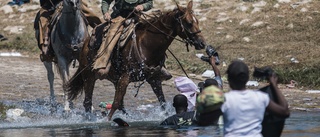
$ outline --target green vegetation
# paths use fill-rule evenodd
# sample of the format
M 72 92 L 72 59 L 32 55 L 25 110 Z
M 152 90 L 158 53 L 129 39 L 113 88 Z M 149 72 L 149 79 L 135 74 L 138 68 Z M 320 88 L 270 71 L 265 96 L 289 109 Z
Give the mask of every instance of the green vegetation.
M 320 87 L 320 71 L 319 73 L 320 66 L 320 62 L 314 62 L 311 64 L 295 64 L 283 66 L 279 66 L 275 69 L 278 74 L 279 74 L 281 82 L 285 83 L 289 83 L 292 80 L 294 80 L 298 82 L 298 86 L 301 87 L 305 87 L 319 89 Z
M 13 36 L 10 36 L 9 34 L 9 39 L 6 41 L 0 42 L 0 50 L 13 50 L 23 52 L 27 52 L 30 54 L 40 53 L 40 51 L 37 45 L 36 39 L 35 39 L 34 35 L 34 31 L 32 27 L 31 26 L 27 26 L 29 27 L 26 27 L 22 34 L 17 34 Z

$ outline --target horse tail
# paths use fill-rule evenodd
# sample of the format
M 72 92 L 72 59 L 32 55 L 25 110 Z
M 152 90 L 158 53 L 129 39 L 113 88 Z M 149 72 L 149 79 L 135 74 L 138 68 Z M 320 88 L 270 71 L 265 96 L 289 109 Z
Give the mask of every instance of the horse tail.
M 84 89 L 84 80 L 82 78 L 82 69 L 83 68 L 79 67 L 76 72 L 72 77 L 67 83 L 65 86 L 66 86 L 66 90 L 68 95 L 68 99 L 70 100 L 74 100 L 77 97 L 82 94 L 82 92 Z

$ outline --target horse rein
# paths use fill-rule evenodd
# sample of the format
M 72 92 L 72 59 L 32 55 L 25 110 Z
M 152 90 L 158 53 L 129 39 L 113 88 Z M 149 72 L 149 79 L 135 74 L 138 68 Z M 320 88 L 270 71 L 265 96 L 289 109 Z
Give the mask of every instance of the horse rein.
M 185 33 L 184 34 L 188 37 L 184 40 L 187 41 L 186 44 L 194 45 L 194 43 L 195 43 L 193 39 L 190 38 L 190 36 L 189 37 L 188 32 L 191 36 L 193 38 L 193 36 L 194 36 L 199 33 L 201 33 L 201 30 L 195 31 L 197 32 L 192 32 L 188 29 L 186 29 L 186 28 L 183 24 L 181 20 L 182 16 L 178 17 L 175 19 L 179 22 L 177 23 L 180 23 L 181 28 L 184 29 L 181 31 Z
M 72 13 L 76 11 L 81 10 L 81 2 L 80 4 L 81 0 L 79 0 L 78 3 L 74 3 L 77 5 L 74 9 L 73 7 L 74 10 L 64 11 L 61 12 L 63 13 Z M 60 5 L 59 3 L 58 5 Z M 63 5 L 63 4 L 62 3 L 62 5 Z
M 182 39 L 182 40 L 172 36 L 159 29 L 159 28 L 154 25 L 147 20 L 143 18 L 140 16 L 138 16 L 138 17 L 146 22 L 160 32 L 169 37 L 181 42 L 188 44 L 192 44 L 194 42 L 190 43 L 188 42 L 190 41 L 186 40 Z M 147 14 L 143 13 L 142 14 L 142 15 L 147 16 Z M 186 35 L 187 37 L 189 36 L 187 35 Z M 134 13 L 137 15 L 135 12 Z M 202 31 L 198 32 L 199 33 Z
M 169 35 L 163 31 L 161 30 L 157 27 L 144 18 L 143 18 L 139 16 L 137 16 L 141 19 L 145 21 L 156 29 L 160 32 L 169 37 L 184 43 L 189 44 L 195 43 L 192 40 L 188 39 L 185 40 L 181 40 L 170 35 Z M 167 51 L 168 50 L 170 54 L 174 57 L 180 67 L 186 76 L 186 77 L 190 78 L 189 77 L 182 65 L 178 59 L 168 47 Z M 174 18 L 177 20 L 179 19 L 179 21 L 178 21 L 181 25 L 183 29 L 185 29 L 182 23 L 180 18 L 176 19 L 178 18 Z M 146 16 L 150 16 L 144 13 L 142 13 L 142 15 Z M 198 31 L 197 33 L 196 31 L 194 35 L 201 32 L 202 31 Z M 189 36 L 185 33 L 185 34 L 187 37 Z M 188 47 L 187 45 L 187 50 L 189 51 Z M 166 26 L 165 23 L 164 26 Z

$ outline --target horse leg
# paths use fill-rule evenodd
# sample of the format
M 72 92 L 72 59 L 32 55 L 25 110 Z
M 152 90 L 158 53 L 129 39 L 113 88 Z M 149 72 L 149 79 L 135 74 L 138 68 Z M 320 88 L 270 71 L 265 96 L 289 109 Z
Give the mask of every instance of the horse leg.
M 68 112 L 73 108 L 73 104 L 68 98 L 67 92 L 65 91 L 67 91 L 65 86 L 67 81 L 69 80 L 69 70 L 68 65 L 65 59 L 61 57 L 58 57 L 58 65 L 59 69 L 58 67 L 60 73 L 63 85 L 64 98 L 65 106 L 64 104 L 64 109 L 67 113 Z
M 52 66 L 53 66 L 52 63 L 53 62 L 49 62 L 45 61 L 43 63 L 47 71 L 47 78 L 49 82 L 50 92 L 50 103 L 52 108 L 56 107 L 56 102 L 54 92 L 54 74 Z
M 84 83 L 85 98 L 83 103 L 84 109 L 85 107 L 85 112 L 92 112 L 92 98 L 94 87 L 96 81 L 93 74 L 88 73 L 84 73 L 88 75 L 84 75 L 83 77 L 85 82 Z
M 166 100 L 165 102 L 165 97 L 163 93 L 162 86 L 161 84 L 163 83 L 159 80 L 147 80 L 147 81 L 151 86 L 158 99 L 158 100 L 160 103 L 162 109 L 164 110 L 165 108 L 165 104 Z
M 123 105 L 123 99 L 126 92 L 127 87 L 129 83 L 129 74 L 123 74 L 119 79 L 117 83 L 115 85 L 114 83 L 116 91 L 115 92 L 114 101 L 112 105 L 112 107 L 108 115 L 108 120 L 111 120 L 113 113 L 118 109 L 124 110 Z
M 96 80 L 94 78 L 94 74 L 87 73 L 85 73 L 90 75 L 84 75 L 83 77 L 85 82 L 84 83 L 85 98 L 83 102 L 83 105 L 85 109 L 85 115 L 88 120 L 96 120 L 96 116 L 93 113 L 92 99 L 93 93 L 95 82 Z M 84 77 L 89 76 L 86 78 Z

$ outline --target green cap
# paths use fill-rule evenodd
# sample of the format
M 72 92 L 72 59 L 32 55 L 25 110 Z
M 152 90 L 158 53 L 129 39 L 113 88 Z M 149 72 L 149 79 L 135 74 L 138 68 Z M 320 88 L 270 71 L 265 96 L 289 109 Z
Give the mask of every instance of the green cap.
M 200 113 L 204 113 L 214 111 L 220 109 L 221 106 L 224 101 L 224 94 L 222 90 L 215 86 L 211 86 L 207 87 L 198 95 L 196 105 L 196 110 Z
M 124 1 L 130 4 L 133 4 L 138 2 L 138 0 L 126 0 Z

